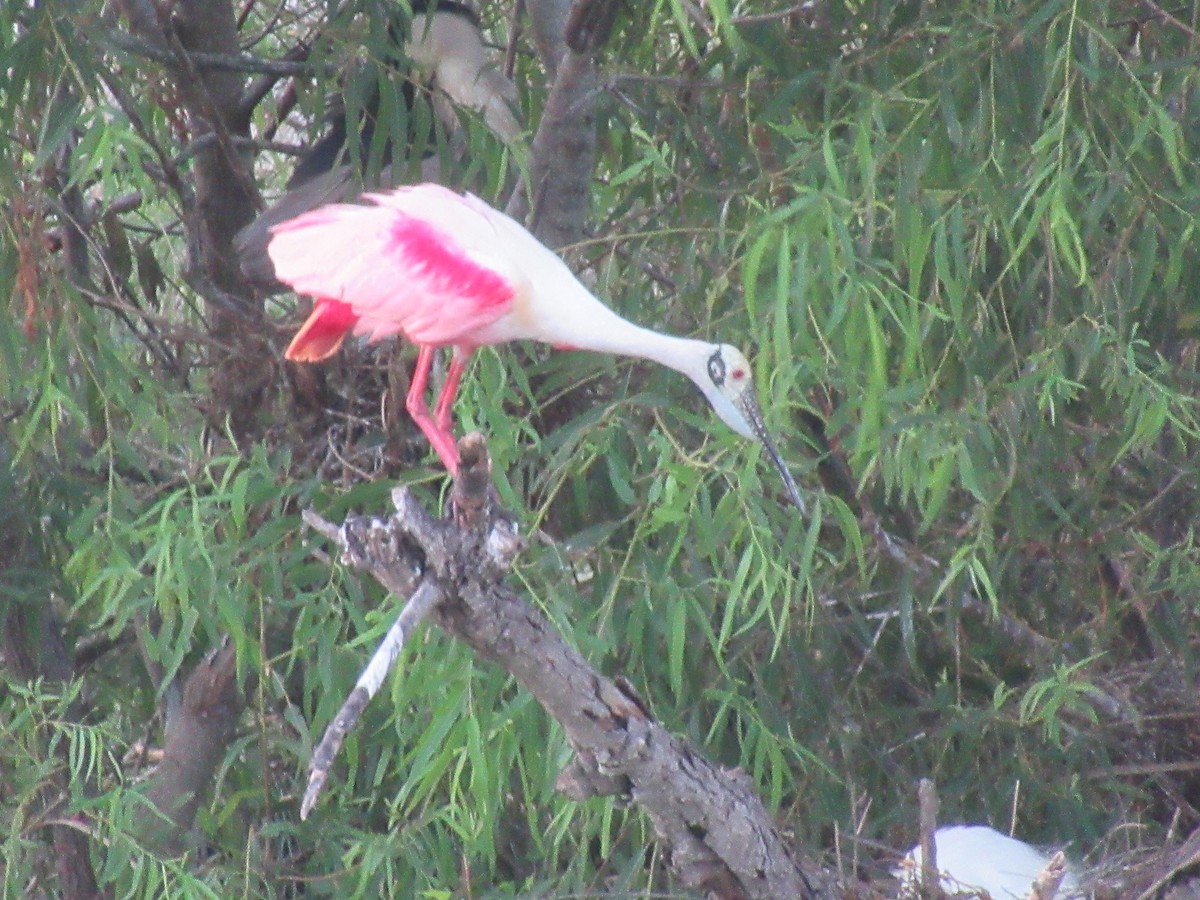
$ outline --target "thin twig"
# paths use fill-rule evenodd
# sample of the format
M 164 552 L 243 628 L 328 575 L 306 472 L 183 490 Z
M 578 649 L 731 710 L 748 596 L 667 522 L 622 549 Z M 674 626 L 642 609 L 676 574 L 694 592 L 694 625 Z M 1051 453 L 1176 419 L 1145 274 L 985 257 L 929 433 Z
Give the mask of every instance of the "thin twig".
M 316 66 L 306 61 L 295 61 L 284 59 L 269 59 L 248 54 L 226 54 L 191 50 L 186 55 L 197 71 L 228 71 L 264 74 L 277 77 L 305 77 L 331 74 L 335 68 L 331 66 Z M 98 43 L 169 66 L 177 66 L 178 58 L 170 50 L 155 46 L 120 29 L 112 29 L 98 35 Z
M 936 833 L 939 802 L 935 784 L 931 779 L 921 778 L 918 787 L 919 819 L 920 825 L 920 844 L 922 856 L 919 875 L 920 895 L 927 898 L 941 896 L 940 879 L 937 862 Z
M 736 26 L 752 24 L 757 24 L 786 19 L 805 13 L 810 13 L 815 4 L 811 0 L 807 0 L 807 2 L 796 4 L 780 10 L 767 13 L 742 15 L 731 17 L 729 22 Z
M 1160 18 L 1164 21 L 1169 23 L 1184 33 L 1190 38 L 1194 40 L 1200 37 L 1195 30 L 1172 14 L 1151 0 L 1141 0 L 1141 5 L 1151 11 L 1154 16 Z
M 521 31 L 525 5 L 524 0 L 518 0 L 513 6 L 508 25 L 508 40 L 505 50 L 503 73 L 507 79 L 512 80 L 515 72 L 515 63 L 518 53 L 518 45 L 522 35 Z
M 431 580 L 425 579 L 407 602 L 371 658 L 342 707 L 327 728 L 310 761 L 308 781 L 300 812 L 300 819 L 305 821 L 318 799 L 331 767 L 346 736 L 354 727 L 370 699 L 377 693 L 407 639 L 442 597 L 442 592 Z M 306 510 L 304 520 L 312 526 L 316 514 Z
M 1169 853 L 1167 858 L 1154 874 L 1152 881 L 1137 895 L 1136 900 L 1149 900 L 1158 896 L 1162 888 L 1183 871 L 1192 867 L 1200 860 L 1200 830 L 1193 832 L 1183 844 Z

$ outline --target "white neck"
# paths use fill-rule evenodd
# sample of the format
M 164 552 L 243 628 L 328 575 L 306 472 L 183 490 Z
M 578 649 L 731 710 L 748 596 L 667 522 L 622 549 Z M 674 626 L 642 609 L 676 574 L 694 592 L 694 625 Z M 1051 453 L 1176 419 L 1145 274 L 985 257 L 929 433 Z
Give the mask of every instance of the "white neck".
M 742 411 L 736 407 L 731 398 L 715 384 L 709 373 L 709 362 L 717 347 L 709 342 L 663 334 L 634 325 L 593 299 L 594 307 L 587 307 L 587 327 L 581 335 L 562 341 L 580 349 L 647 359 L 676 370 L 693 381 L 723 421 L 744 437 L 758 437 Z
M 527 336 L 561 347 L 646 359 L 671 368 L 687 376 L 703 389 L 707 379 L 706 362 L 714 346 L 708 342 L 660 333 L 634 324 L 620 316 L 589 293 L 563 266 L 563 271 L 569 276 L 549 291 L 540 289 L 533 302 L 537 307 L 534 317 L 537 323 L 536 332 Z
M 708 342 L 661 333 L 637 325 L 623 318 L 596 300 L 596 305 L 586 317 L 581 315 L 575 320 L 580 326 L 586 324 L 586 328 L 572 327 L 572 334 L 562 342 L 578 349 L 650 360 L 680 372 L 702 387 L 706 376 L 705 364 L 713 346 Z

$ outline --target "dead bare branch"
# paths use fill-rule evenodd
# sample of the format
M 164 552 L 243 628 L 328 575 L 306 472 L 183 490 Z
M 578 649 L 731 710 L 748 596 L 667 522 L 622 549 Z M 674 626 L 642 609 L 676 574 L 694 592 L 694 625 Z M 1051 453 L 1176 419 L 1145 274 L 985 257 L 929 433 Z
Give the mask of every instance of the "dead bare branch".
M 464 465 L 472 474 L 457 481 L 451 519 L 434 518 L 404 489 L 392 494 L 396 512 L 388 518 L 350 518 L 340 527 L 306 517 L 323 534 L 337 540 L 345 563 L 368 572 L 392 592 L 407 597 L 422 583 L 433 584 L 441 598 L 430 615 L 445 631 L 506 670 L 561 724 L 577 757 L 559 781 L 560 788 L 577 797 L 617 794 L 639 806 L 650 819 L 681 883 L 720 898 L 832 898 L 834 877 L 795 855 L 774 827 L 746 774 L 714 765 L 654 720 L 629 685 L 600 675 L 554 628 L 549 621 L 505 583 L 504 576 L 520 543 L 513 526 L 497 511 L 490 482 L 478 475 L 488 470 L 466 462 L 485 454 L 480 436 L 468 436 L 459 445 Z

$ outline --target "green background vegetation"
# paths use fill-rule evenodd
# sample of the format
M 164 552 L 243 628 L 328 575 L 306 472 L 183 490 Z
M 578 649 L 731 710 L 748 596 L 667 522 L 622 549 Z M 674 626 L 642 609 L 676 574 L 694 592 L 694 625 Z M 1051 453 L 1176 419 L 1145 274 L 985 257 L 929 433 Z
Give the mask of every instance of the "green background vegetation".
M 771 17 L 767 3 L 627 6 L 602 61 L 600 144 L 589 234 L 567 257 L 621 314 L 656 329 L 731 341 L 751 354 L 767 420 L 809 497 L 809 519 L 794 514 L 766 460 L 722 426 L 677 374 L 622 360 L 516 346 L 480 352 L 459 401 L 460 427 L 487 433 L 503 502 L 535 538 L 514 574 L 530 597 L 602 671 L 627 676 L 658 717 L 720 764 L 744 768 L 794 841 L 863 876 L 888 866 L 878 847 L 913 843 L 916 779 L 937 779 L 944 821 L 980 821 L 1096 859 L 1200 825 L 1198 773 L 1153 766 L 1196 760 L 1197 472 L 1198 250 L 1196 3 L 1171 8 L 1178 21 L 1128 19 L 1138 4 L 1090 2 L 815 3 L 816 20 Z M 56 611 L 73 652 L 93 651 L 69 682 L 27 683 L 0 669 L 0 872 L 11 897 L 49 877 L 48 818 L 78 815 L 92 834 L 97 873 L 116 894 L 423 896 L 650 892 L 671 886 L 641 815 L 607 801 L 569 802 L 553 789 L 569 751 L 559 730 L 506 676 L 432 629 L 421 634 L 351 737 L 313 818 L 296 816 L 309 752 L 396 612 L 396 600 L 312 554 L 299 510 L 384 512 L 394 482 L 413 483 L 435 500 L 444 479 L 415 438 L 405 465 L 383 463 L 377 384 L 389 349 L 350 351 L 346 377 L 377 385 L 338 429 L 315 433 L 291 406 L 282 367 L 254 436 L 233 438 L 209 405 L 205 315 L 182 274 L 184 231 L 146 135 L 179 152 L 156 65 L 107 46 L 98 3 L 0 6 L 0 296 L 12 296 L 0 327 L 0 612 Z M 235 643 L 249 705 L 197 823 L 207 849 L 200 862 L 161 861 L 143 846 L 126 799 L 141 767 L 134 743 L 157 744 L 161 675 L 184 674 L 225 635 Z M 95 292 L 73 288 L 42 235 L 61 223 L 58 176 L 101 198 L 140 192 L 142 204 L 93 228 Z M 473 157 L 460 182 L 499 203 L 521 162 L 472 122 Z M 244 22 L 247 50 L 268 57 L 291 45 L 298 24 L 257 3 Z M 544 75 L 524 53 L 516 66 L 524 114 L 535 124 L 547 93 Z M 872 521 L 933 562 L 916 571 L 884 553 Z M 297 321 L 290 295 L 267 304 L 277 352 Z M 113 104 L 105 78 L 126 86 L 145 118 L 140 128 Z M 277 191 L 288 165 L 269 153 L 257 160 L 264 191 Z M 340 61 L 362 35 L 347 25 L 317 52 Z M 65 769 L 71 794 L 51 814 L 45 787 Z M 301 106 L 315 115 L 334 76 L 307 85 Z M 484 20 L 503 44 L 509 6 L 485 5 Z

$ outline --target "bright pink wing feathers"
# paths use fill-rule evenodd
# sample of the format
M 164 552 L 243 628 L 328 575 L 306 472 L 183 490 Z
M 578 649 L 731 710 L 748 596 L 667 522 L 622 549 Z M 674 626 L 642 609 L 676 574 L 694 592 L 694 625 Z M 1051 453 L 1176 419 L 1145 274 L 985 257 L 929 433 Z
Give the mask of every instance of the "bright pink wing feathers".
M 374 340 L 399 333 L 422 345 L 475 344 L 484 342 L 479 333 L 510 311 L 522 274 L 504 255 L 504 241 L 489 218 L 490 208 L 435 185 L 423 185 L 369 197 L 376 206 L 334 205 L 318 209 L 275 227 L 269 249 L 277 278 L 302 293 L 336 303 L 318 304 L 310 323 L 322 314 L 344 324 L 348 306 L 353 330 Z

